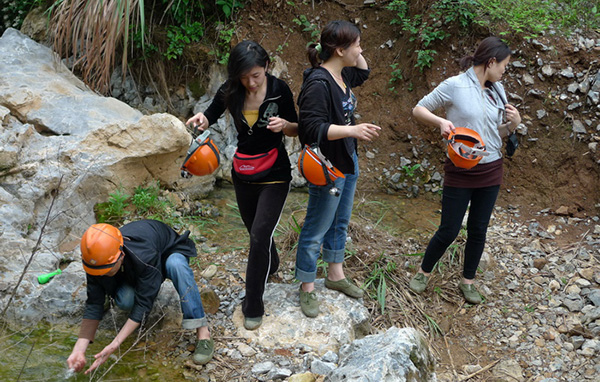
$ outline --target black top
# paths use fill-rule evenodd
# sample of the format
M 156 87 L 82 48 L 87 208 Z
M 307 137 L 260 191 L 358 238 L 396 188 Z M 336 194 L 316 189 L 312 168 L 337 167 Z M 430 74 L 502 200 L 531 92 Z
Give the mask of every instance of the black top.
M 276 181 L 291 181 L 291 166 L 287 152 L 283 143 L 284 132 L 275 133 L 266 128 L 270 117 L 277 116 L 293 123 L 298 121 L 292 93 L 285 82 L 267 73 L 267 91 L 264 100 L 259 108 L 259 116 L 252 128 L 252 134 L 248 134 L 250 128 L 243 115 L 240 120 L 233 119 L 238 135 L 238 152 L 251 155 L 265 153 L 274 148 L 278 147 L 278 156 L 270 173 L 259 181 L 261 182 Z M 209 107 L 204 113 L 210 125 L 216 122 L 226 109 L 224 98 L 228 82 L 225 82 L 218 91 Z
M 150 311 L 166 276 L 165 264 L 168 257 L 175 252 L 191 258 L 197 256 L 195 244 L 189 237 L 189 230 L 180 235 L 167 225 L 155 220 L 142 220 L 127 224 L 120 228 L 124 241 L 124 255 L 122 267 L 114 277 L 87 275 L 87 299 L 83 319 L 101 320 L 104 312 L 103 308 L 106 295 L 114 297 L 119 286 L 126 283 L 133 287 L 135 291 L 134 305 L 129 315 L 130 320 L 140 323 Z
M 345 174 L 354 174 L 354 168 L 352 154 L 356 151 L 357 139 L 349 137 L 331 141 L 327 140 L 328 130 L 331 124 L 342 125 L 354 125 L 355 121 L 353 113 L 348 117 L 344 104 L 352 87 L 360 86 L 369 76 L 370 70 L 353 67 L 347 67 L 342 70 L 342 76 L 348 92 L 344 93 L 327 70 L 321 67 L 307 69 L 303 75 L 303 83 L 298 100 L 299 110 L 299 124 L 298 133 L 302 145 L 318 142 L 319 134 L 321 135 L 320 147 L 324 155 L 331 161 L 333 165 Z

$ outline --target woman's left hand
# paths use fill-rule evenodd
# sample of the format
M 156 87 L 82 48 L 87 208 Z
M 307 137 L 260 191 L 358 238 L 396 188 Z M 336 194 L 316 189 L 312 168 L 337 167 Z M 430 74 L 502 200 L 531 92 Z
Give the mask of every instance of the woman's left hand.
M 269 124 L 267 125 L 267 129 L 268 129 L 275 133 L 278 133 L 282 131 L 288 123 L 285 119 L 277 117 L 273 117 L 269 118 Z
M 506 104 L 505 106 L 506 114 L 506 118 L 508 122 L 510 122 L 513 128 L 512 131 L 514 131 L 518 126 L 521 122 L 521 118 L 518 109 L 514 106 L 510 104 Z

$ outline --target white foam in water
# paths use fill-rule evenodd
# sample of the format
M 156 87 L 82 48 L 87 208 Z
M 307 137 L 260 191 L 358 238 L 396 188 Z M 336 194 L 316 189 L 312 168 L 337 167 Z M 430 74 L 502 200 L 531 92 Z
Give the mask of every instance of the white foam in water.
M 75 374 L 75 369 L 71 368 L 65 372 L 64 379 L 68 379 L 74 376 Z

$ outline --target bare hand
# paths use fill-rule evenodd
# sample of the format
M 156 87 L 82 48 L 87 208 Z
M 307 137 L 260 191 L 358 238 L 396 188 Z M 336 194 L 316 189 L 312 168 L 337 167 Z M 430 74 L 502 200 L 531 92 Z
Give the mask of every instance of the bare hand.
M 85 372 L 86 375 L 97 368 L 105 362 L 112 353 L 116 350 L 118 346 L 112 343 L 108 345 L 107 345 L 101 352 L 95 355 L 95 360 L 91 367 Z
M 67 365 L 69 369 L 73 369 L 77 372 L 80 372 L 84 367 L 86 363 L 85 353 L 76 351 L 73 351 L 67 360 Z
M 451 121 L 445 119 L 444 118 L 440 124 L 440 132 L 444 139 L 448 139 L 449 135 L 451 132 L 455 132 L 455 127 Z
M 269 120 L 269 124 L 267 125 L 267 129 L 271 130 L 272 132 L 277 133 L 283 131 L 288 122 L 284 119 L 277 117 L 270 117 Z
M 186 125 L 192 125 L 192 127 L 200 131 L 204 131 L 208 126 L 208 121 L 204 114 L 201 112 L 195 115 L 186 122 Z
M 518 109 L 514 106 L 510 104 L 506 104 L 505 107 L 506 113 L 506 117 L 507 121 L 511 123 L 514 128 L 513 131 L 516 129 L 521 122 L 521 118 Z
M 375 138 L 379 136 L 378 132 L 381 128 L 377 125 L 366 123 L 361 123 L 353 126 L 354 130 L 352 136 L 360 140 L 371 141 Z

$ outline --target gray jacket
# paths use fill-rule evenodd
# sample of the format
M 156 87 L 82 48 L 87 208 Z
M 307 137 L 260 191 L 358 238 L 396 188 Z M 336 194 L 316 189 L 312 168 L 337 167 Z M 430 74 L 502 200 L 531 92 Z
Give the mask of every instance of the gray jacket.
M 423 106 L 431 112 L 443 106 L 446 111 L 446 118 L 452 122 L 455 127 L 465 127 L 475 130 L 482 138 L 490 155 L 483 157 L 479 163 L 489 163 L 501 158 L 502 139 L 498 130 L 499 125 L 503 123 L 506 96 L 503 86 L 498 82 L 491 88 L 481 89 L 480 84 L 472 67 L 465 72 L 445 80 L 432 91 L 418 102 L 418 106 Z M 501 92 L 501 98 L 498 93 Z

